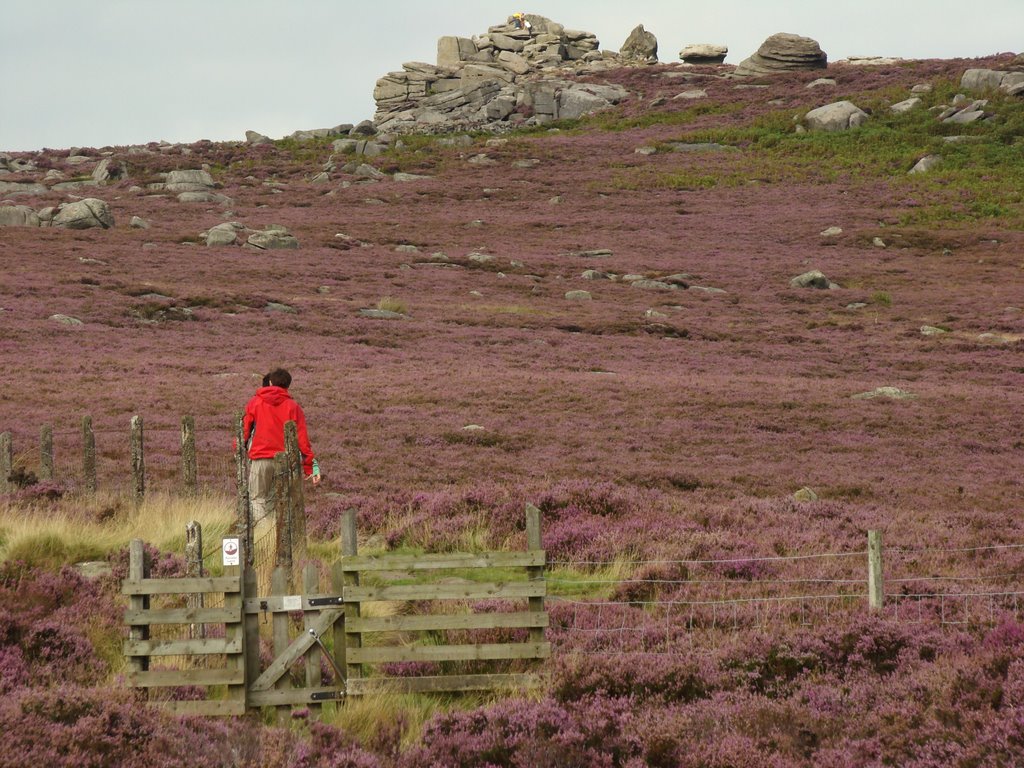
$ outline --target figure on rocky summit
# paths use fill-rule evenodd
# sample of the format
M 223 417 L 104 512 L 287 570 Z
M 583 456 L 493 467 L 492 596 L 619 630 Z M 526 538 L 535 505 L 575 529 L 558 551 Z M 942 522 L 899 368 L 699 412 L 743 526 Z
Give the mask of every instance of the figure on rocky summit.
M 274 456 L 285 450 L 285 423 L 295 421 L 304 475 L 315 485 L 319 484 L 321 477 L 319 464 L 313 453 L 308 436 L 304 411 L 288 392 L 292 379 L 288 371 L 278 367 L 264 377 L 263 384 L 245 406 L 242 428 L 242 438 L 247 448 L 250 461 L 249 488 L 252 520 L 254 527 L 273 518 L 274 506 Z
M 521 12 L 513 13 L 512 22 L 515 29 L 524 29 L 529 32 L 532 28 L 532 24 L 526 17 L 525 13 Z

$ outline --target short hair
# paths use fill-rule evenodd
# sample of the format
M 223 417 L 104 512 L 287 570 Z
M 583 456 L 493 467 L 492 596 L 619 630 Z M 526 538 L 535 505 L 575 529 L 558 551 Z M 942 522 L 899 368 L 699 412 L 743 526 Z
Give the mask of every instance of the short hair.
M 269 374 L 265 374 L 262 378 L 262 385 L 260 386 L 265 387 L 270 386 L 270 376 Z
M 267 375 L 270 385 L 280 387 L 285 389 L 289 389 L 292 379 L 290 373 L 286 370 L 282 368 L 277 368 Z

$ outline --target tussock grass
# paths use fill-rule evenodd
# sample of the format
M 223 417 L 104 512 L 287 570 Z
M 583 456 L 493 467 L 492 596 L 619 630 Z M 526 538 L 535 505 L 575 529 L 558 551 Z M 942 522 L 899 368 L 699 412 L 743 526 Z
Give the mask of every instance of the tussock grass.
M 8 501 L 0 507 L 0 559 L 24 561 L 29 564 L 55 568 L 64 564 L 101 559 L 126 546 L 132 538 L 141 538 L 165 551 L 183 552 L 186 524 L 193 520 L 201 522 L 206 541 L 215 541 L 228 532 L 234 518 L 233 500 L 221 495 L 201 495 L 191 498 L 162 493 L 148 495 L 139 509 L 135 509 L 129 500 L 112 494 L 100 494 L 93 498 L 75 497 L 63 500 L 56 505 L 42 502 L 23 504 Z

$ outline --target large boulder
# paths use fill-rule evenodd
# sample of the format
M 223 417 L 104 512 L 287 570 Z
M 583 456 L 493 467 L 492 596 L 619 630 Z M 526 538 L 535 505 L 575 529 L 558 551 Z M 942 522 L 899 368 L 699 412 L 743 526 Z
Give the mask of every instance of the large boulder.
M 165 187 L 168 191 L 176 193 L 191 192 L 203 192 L 213 188 L 215 184 L 210 174 L 204 170 L 176 170 L 169 173 L 166 180 Z
M 811 130 L 832 131 L 841 131 L 860 126 L 868 120 L 868 114 L 849 101 L 841 101 L 809 111 L 805 118 L 806 127 Z
M 105 201 L 95 198 L 87 198 L 82 200 L 62 205 L 52 220 L 52 226 L 63 227 L 69 229 L 85 229 L 97 227 L 108 229 L 114 226 L 114 219 L 109 207 Z
M 766 39 L 757 52 L 739 64 L 733 74 L 737 76 L 758 76 L 798 70 L 806 70 L 823 69 L 827 67 L 827 56 L 816 41 L 810 38 L 788 33 L 778 33 Z
M 658 44 L 656 36 L 652 33 L 645 30 L 641 23 L 633 29 L 620 49 L 619 53 L 622 58 L 645 61 L 658 61 Z
M 25 226 L 36 227 L 40 226 L 40 219 L 37 213 L 31 208 L 27 206 L 6 206 L 0 206 L 0 227 L 17 226 Z
M 683 61 L 690 64 L 718 64 L 723 63 L 728 53 L 728 47 L 724 45 L 708 44 L 692 44 L 683 48 L 679 54 L 679 58 Z
M 246 246 L 261 250 L 294 249 L 299 248 L 299 242 L 288 230 L 282 227 L 274 227 L 252 233 L 248 238 Z
M 437 67 L 456 67 L 462 62 L 467 61 L 478 52 L 476 46 L 472 40 L 467 38 L 451 36 L 440 37 L 437 46 Z
M 0 193 L 4 196 L 23 194 L 32 195 L 42 195 L 48 192 L 47 187 L 42 184 L 32 182 L 24 183 L 4 181 L 0 181 Z

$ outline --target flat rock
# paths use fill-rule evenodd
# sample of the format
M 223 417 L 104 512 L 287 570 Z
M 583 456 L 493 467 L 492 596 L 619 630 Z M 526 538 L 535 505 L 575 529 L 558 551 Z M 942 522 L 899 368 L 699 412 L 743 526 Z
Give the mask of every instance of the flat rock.
M 190 192 L 200 192 L 212 189 L 215 185 L 211 175 L 207 171 L 199 169 L 177 170 L 169 172 L 165 184 L 165 190 L 175 193 Z
M 908 173 L 913 174 L 925 173 L 934 169 L 942 163 L 942 157 L 935 155 L 927 155 L 919 160 Z
M 0 227 L 20 226 L 39 227 L 41 222 L 37 213 L 30 206 L 0 206 Z
M 795 277 L 790 280 L 790 286 L 798 288 L 810 288 L 822 290 L 827 290 L 839 288 L 838 284 L 833 283 L 819 270 L 812 270 Z
M 916 398 L 916 395 L 893 386 L 883 386 L 871 391 L 856 394 L 850 397 L 854 399 L 872 399 L 880 397 L 899 400 L 912 399 Z
M 48 319 L 64 325 L 73 326 L 79 326 L 83 325 L 83 321 L 75 317 L 62 314 L 53 314 Z
M 690 44 L 681 49 L 679 53 L 680 60 L 692 64 L 718 64 L 723 63 L 728 53 L 728 47 L 724 45 L 710 44 Z
M 292 234 L 284 230 L 278 229 L 269 229 L 252 233 L 248 238 L 246 244 L 251 247 L 263 250 L 296 249 L 299 247 L 299 242 Z
M 570 290 L 563 295 L 565 299 L 573 301 L 587 301 L 592 300 L 592 296 L 590 292 L 583 290 Z

